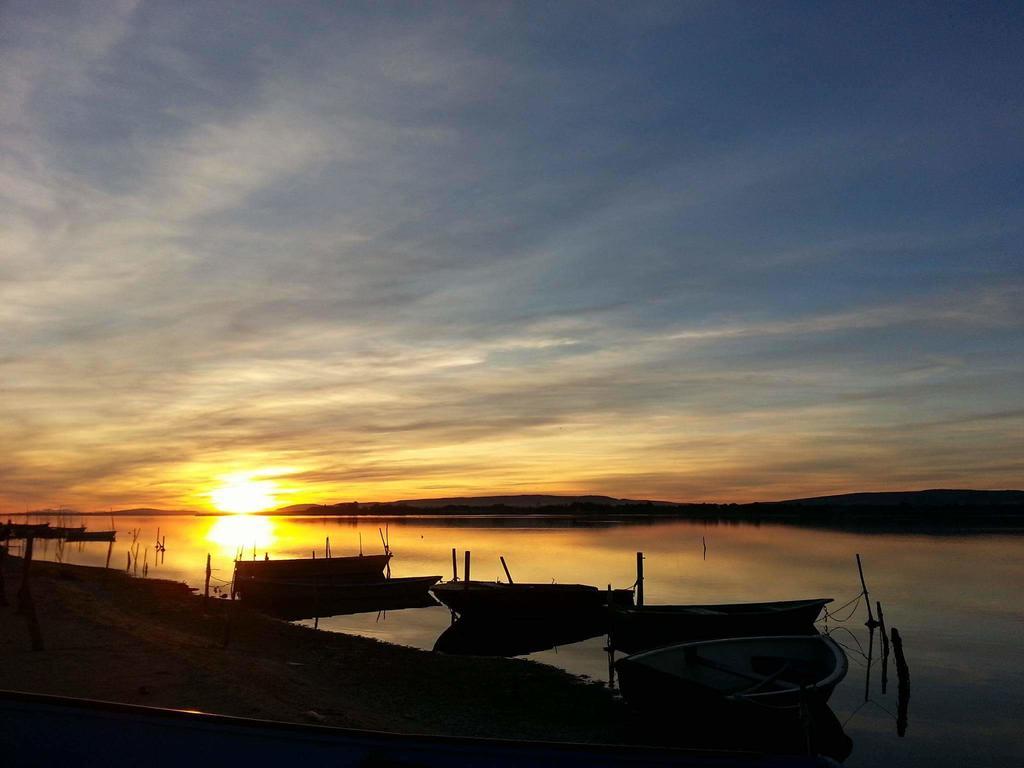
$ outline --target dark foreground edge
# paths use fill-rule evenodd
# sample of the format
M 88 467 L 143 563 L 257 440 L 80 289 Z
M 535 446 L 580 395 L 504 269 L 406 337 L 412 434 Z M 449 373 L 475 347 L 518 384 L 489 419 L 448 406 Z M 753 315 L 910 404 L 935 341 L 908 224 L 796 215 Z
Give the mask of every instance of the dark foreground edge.
M 775 768 L 783 766 L 830 766 L 836 764 L 822 758 L 759 755 L 746 753 L 704 752 L 646 747 L 589 745 L 398 734 L 269 721 L 10 691 L 0 691 L 0 753 L 6 766 L 66 765 L 144 766 L 152 767 L 215 764 L 289 764 L 343 766 L 445 767 L 488 766 L 499 768 L 517 766 L 712 766 L 719 768 Z

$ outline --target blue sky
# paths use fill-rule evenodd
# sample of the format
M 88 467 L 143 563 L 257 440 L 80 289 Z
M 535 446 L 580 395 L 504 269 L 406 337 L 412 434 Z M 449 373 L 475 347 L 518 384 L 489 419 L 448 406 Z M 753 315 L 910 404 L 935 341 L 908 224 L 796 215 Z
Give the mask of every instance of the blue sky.
M 931 487 L 1019 487 L 1024 463 L 1022 303 L 1024 8 L 1014 4 L 901 4 L 897 9 L 822 3 L 534 4 L 11 2 L 0 8 L 0 256 L 0 493 L 7 506 L 199 505 L 226 475 L 273 482 L 283 501 L 375 499 L 499 492 L 588 492 L 684 500 L 750 500 L 845 491 Z

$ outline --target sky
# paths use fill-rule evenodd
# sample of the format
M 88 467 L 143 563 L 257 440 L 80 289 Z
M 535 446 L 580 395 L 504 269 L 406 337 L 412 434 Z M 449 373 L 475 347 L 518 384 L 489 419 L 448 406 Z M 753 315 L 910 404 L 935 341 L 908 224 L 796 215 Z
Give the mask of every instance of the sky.
M 1024 139 L 1024 6 L 1013 3 L 901 3 L 898 7 L 834 3 L 446 3 L 58 2 L 6 0 L 0 13 L 0 508 L 214 507 L 217 488 L 261 489 L 278 504 L 514 493 L 590 493 L 684 501 L 749 501 L 871 490 L 1021 487 L 1024 474 Z

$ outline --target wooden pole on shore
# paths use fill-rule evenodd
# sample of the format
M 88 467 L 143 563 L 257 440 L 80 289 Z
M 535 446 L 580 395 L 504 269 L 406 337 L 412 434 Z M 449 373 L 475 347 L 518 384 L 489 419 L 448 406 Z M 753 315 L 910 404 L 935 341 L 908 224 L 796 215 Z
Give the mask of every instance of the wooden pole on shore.
M 505 560 L 503 556 L 499 556 L 501 563 L 507 578 L 510 585 L 514 583 L 507 566 Z
M 31 565 L 33 553 L 34 537 L 28 535 L 23 556 L 22 581 L 18 594 L 18 604 L 17 613 L 25 616 L 28 624 L 32 650 L 35 652 L 44 650 L 44 644 L 30 588 Z
M 9 604 L 6 595 L 4 573 L 4 569 L 7 552 L 7 545 L 0 545 L 0 606 L 8 606 Z
M 470 579 L 471 551 L 466 549 L 464 556 L 464 579 L 465 589 L 469 588 Z
M 458 581 L 457 560 L 457 552 L 456 548 L 452 548 L 452 557 L 453 577 L 453 581 Z
M 204 600 L 208 605 L 209 597 L 209 590 L 211 575 L 211 554 L 208 553 L 207 557 L 205 573 L 204 596 Z
M 879 626 L 874 618 L 872 612 L 870 599 L 863 572 L 860 554 L 856 554 L 856 558 L 859 574 L 862 585 L 862 592 L 867 608 L 869 618 L 865 625 L 870 628 Z
M 636 552 L 636 568 L 637 572 L 636 589 L 636 603 L 638 607 L 642 607 L 644 603 L 644 581 L 643 562 L 644 558 L 642 552 Z

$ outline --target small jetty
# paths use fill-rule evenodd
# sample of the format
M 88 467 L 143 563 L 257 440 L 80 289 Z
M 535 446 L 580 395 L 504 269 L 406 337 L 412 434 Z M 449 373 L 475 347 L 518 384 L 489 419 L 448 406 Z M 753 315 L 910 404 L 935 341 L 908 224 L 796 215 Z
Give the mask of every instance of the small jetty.
M 14 523 L 9 520 L 6 524 L 0 524 L 0 540 L 5 541 L 11 540 L 42 539 L 62 540 L 70 542 L 116 542 L 116 531 L 112 530 L 90 531 L 83 525 L 75 527 L 53 526 L 49 523 Z

